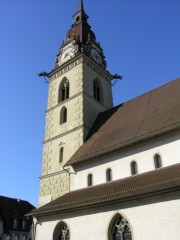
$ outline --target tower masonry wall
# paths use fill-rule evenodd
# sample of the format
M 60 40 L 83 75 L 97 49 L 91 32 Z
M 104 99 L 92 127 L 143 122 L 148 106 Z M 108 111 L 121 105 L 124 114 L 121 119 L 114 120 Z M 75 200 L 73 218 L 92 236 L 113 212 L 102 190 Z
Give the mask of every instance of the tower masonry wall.
M 48 101 L 46 115 L 46 122 L 44 146 L 43 151 L 42 172 L 40 180 L 40 191 L 39 206 L 60 196 L 67 192 L 69 189 L 69 178 L 67 174 L 63 169 L 64 165 L 84 142 L 85 138 L 87 135 L 99 112 L 102 112 L 112 107 L 112 96 L 110 78 L 108 74 L 89 59 L 89 65 L 86 64 L 88 59 L 86 56 L 82 55 L 77 58 L 70 61 L 52 75 L 49 87 Z M 69 97 L 61 102 L 59 99 L 59 94 L 61 94 L 61 90 L 62 84 L 65 79 L 69 81 Z M 93 82 L 96 78 L 101 86 L 102 100 L 100 102 L 94 99 L 94 91 Z M 61 123 L 62 111 L 63 107 L 67 109 L 67 121 Z M 62 147 L 63 149 L 63 162 L 60 158 Z
M 67 66 L 66 70 L 59 70 L 64 73 L 60 75 L 56 74 L 53 75 L 49 85 L 48 104 L 46 114 L 46 121 L 45 136 L 43 152 L 42 168 L 42 172 L 40 180 L 40 191 L 39 206 L 40 206 L 66 193 L 69 189 L 69 175 L 63 170 L 63 166 L 83 143 L 84 136 L 83 133 L 83 111 L 82 78 L 82 66 L 81 60 L 74 62 Z M 59 95 L 59 87 L 61 83 L 65 78 L 69 81 L 69 98 L 62 101 L 58 101 Z M 67 121 L 63 123 L 60 122 L 60 116 L 62 107 L 66 107 L 67 111 Z M 63 161 L 60 161 L 60 149 L 63 148 Z
M 89 128 L 91 128 L 96 118 L 99 113 L 105 111 L 113 106 L 112 96 L 111 83 L 105 75 L 103 75 L 102 69 L 100 72 L 100 69 L 91 64 L 89 67 L 87 64 L 84 64 L 83 69 L 83 89 L 84 93 L 83 102 L 83 117 L 84 125 L 88 127 Z M 101 97 L 102 97 L 101 101 L 97 101 L 94 97 L 94 91 L 93 84 L 94 80 L 98 80 L 99 83 L 101 87 Z M 86 131 L 86 135 L 88 134 Z

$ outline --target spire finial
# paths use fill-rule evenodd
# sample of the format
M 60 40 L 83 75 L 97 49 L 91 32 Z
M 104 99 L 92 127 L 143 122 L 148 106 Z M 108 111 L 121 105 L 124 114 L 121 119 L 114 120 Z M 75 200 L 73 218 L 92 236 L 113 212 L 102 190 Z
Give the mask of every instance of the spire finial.
M 83 0 L 80 0 L 79 3 L 78 11 L 84 11 Z

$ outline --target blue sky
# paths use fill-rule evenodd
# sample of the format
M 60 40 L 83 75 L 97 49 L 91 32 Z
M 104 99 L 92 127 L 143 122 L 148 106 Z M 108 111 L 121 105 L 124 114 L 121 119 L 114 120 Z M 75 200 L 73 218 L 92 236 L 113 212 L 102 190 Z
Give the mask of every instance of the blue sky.
M 45 122 L 45 112 L 47 101 L 48 84 L 36 75 L 40 72 L 53 70 L 55 59 L 58 49 L 73 21 L 72 15 L 76 12 L 79 0 L 7 0 L 0 0 L 0 77 L 1 81 L 0 92 L 0 105 L 1 109 L 0 128 L 0 148 L 1 152 L 0 161 L 0 195 L 24 199 L 36 205 L 39 193 L 39 177 L 41 173 L 41 164 Z M 113 88 L 114 104 L 116 105 L 175 79 L 180 76 L 180 0 L 84 0 L 85 9 L 90 18 L 89 22 L 104 51 L 108 65 L 108 70 L 113 74 L 117 73 L 124 76 L 123 80 L 117 82 Z

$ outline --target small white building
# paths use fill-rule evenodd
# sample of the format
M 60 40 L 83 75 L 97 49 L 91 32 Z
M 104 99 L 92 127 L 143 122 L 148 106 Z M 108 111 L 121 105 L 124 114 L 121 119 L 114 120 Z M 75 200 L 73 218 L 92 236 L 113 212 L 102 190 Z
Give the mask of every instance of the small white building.
M 117 77 L 110 74 L 106 69 L 106 63 L 102 48 L 96 41 L 96 37 L 87 21 L 88 17 L 84 10 L 82 0 L 80 0 L 78 11 L 74 16 L 74 23 L 68 32 L 65 40 L 57 56 L 55 69 L 48 73 L 42 73 L 50 78 L 46 124 L 39 203 L 39 207 L 28 215 L 34 216 L 34 239 L 39 240 L 132 240 L 180 240 L 180 112 L 180 78 L 165 85 L 115 107 L 112 106 L 111 80 Z

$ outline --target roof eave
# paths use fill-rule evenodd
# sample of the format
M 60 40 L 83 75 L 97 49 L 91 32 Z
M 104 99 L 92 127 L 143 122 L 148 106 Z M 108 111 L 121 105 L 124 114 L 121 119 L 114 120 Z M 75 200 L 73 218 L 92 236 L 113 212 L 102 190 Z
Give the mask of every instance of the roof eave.
M 118 144 L 110 149 L 108 149 L 102 152 L 102 151 L 93 155 L 89 156 L 86 155 L 77 162 L 72 162 L 71 164 L 70 160 L 64 165 L 65 167 L 70 166 L 76 166 L 80 164 L 88 161 L 94 158 L 97 158 L 113 152 L 119 150 L 125 149 L 126 148 L 143 142 L 154 138 L 160 136 L 167 134 L 173 131 L 179 130 L 180 128 L 180 126 L 178 126 L 173 129 L 169 129 L 162 132 L 158 133 L 157 132 L 150 136 L 148 135 L 143 138 L 138 140 L 139 139 L 134 139 L 134 141 L 130 142 L 126 142 L 121 146 L 118 145 Z M 70 163 L 68 163 L 69 161 Z
M 28 214 L 26 215 L 31 216 L 38 217 L 51 215 L 54 214 L 72 212 L 82 210 L 89 208 L 93 208 L 101 206 L 105 206 L 113 204 L 127 202 L 145 198 L 152 197 L 164 194 L 176 192 L 180 190 L 180 186 L 173 186 L 175 187 L 170 187 L 166 189 L 155 191 L 156 192 L 151 192 L 143 193 L 127 197 L 114 199 L 115 200 L 107 200 L 95 203 L 88 203 L 90 204 L 85 203 L 78 206 L 72 207 L 67 207 L 62 209 L 58 208 L 58 207 L 52 210 L 45 210 L 39 213 L 35 213 L 31 212 Z

